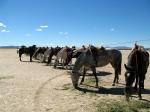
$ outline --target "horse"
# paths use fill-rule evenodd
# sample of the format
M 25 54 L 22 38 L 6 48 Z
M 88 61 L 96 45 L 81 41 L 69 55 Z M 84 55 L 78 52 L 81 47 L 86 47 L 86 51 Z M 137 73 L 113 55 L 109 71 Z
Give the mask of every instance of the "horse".
M 142 99 L 141 93 L 141 89 L 144 89 L 144 83 L 145 75 L 146 75 L 149 64 L 149 53 L 144 49 L 145 48 L 136 44 L 135 45 L 134 49 L 131 52 L 128 57 L 128 60 L 127 64 L 124 65 L 126 70 L 125 74 L 125 78 L 126 84 L 125 91 L 126 101 L 127 99 L 128 101 L 131 94 L 132 89 L 131 91 L 131 89 L 134 81 L 136 80 L 135 84 L 134 89 L 137 90 L 137 86 L 139 85 L 138 95 L 139 99 Z
M 33 56 L 36 60 L 38 58 L 36 57 L 40 54 L 44 55 L 44 52 L 49 48 L 47 47 L 39 47 L 35 52 Z
M 30 62 L 32 62 L 32 58 L 34 53 L 36 50 L 36 45 L 32 45 L 34 46 L 25 47 L 27 46 L 21 46 L 18 51 L 19 55 L 20 61 L 22 61 L 21 57 L 23 53 L 24 54 L 30 55 Z
M 74 87 L 75 88 L 77 89 L 78 87 L 78 83 L 80 76 L 80 70 L 81 70 L 83 66 L 84 68 L 83 75 L 82 79 L 80 83 L 81 85 L 84 81 L 84 78 L 87 70 L 90 69 L 93 71 L 93 75 L 95 76 L 96 82 L 96 87 L 98 87 L 98 80 L 96 72 L 96 67 L 102 67 L 110 63 L 114 69 L 115 73 L 115 75 L 114 80 L 112 85 L 114 86 L 116 82 L 117 83 L 118 83 L 119 77 L 118 75 L 121 74 L 121 69 L 122 55 L 120 51 L 113 49 L 105 49 L 104 47 L 98 48 L 93 46 L 89 46 L 85 52 L 82 52 L 82 54 L 80 54 L 75 63 L 74 68 L 71 75 L 71 79 Z
M 61 61 L 63 61 L 62 63 L 63 69 L 65 65 L 67 69 L 67 65 L 69 64 L 70 61 L 71 63 L 73 51 L 75 50 L 75 47 L 74 46 L 71 48 L 67 46 L 66 46 L 63 48 L 57 53 L 54 65 L 54 69 L 55 68 L 57 67 L 59 63 L 59 59 L 61 59 Z
M 54 48 L 52 47 L 48 49 L 44 52 L 44 61 L 45 61 L 47 57 L 48 59 L 47 64 L 50 64 L 53 56 L 56 56 L 57 54 L 62 48 L 57 46 L 57 47 Z
M 86 51 L 86 48 L 83 44 L 82 48 L 77 49 L 73 51 L 72 58 L 78 58 L 81 53 Z

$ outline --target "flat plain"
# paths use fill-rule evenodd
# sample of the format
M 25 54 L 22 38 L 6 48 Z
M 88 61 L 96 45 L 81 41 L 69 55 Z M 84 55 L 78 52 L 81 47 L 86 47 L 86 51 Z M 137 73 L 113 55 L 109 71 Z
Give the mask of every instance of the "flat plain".
M 122 72 L 119 80 L 119 84 L 112 86 L 112 82 L 114 77 L 114 71 L 110 64 L 104 67 L 98 67 L 97 72 L 99 80 L 99 84 L 100 88 L 95 88 L 95 82 L 94 78 L 89 71 L 84 84 L 80 86 L 84 89 L 80 90 L 75 90 L 72 86 L 70 75 L 71 71 L 62 69 L 54 69 L 53 66 L 48 66 L 47 67 L 45 63 L 41 63 L 35 60 L 34 62 L 29 62 L 29 57 L 23 55 L 22 59 L 25 62 L 20 62 L 16 49 L 0 49 L 0 112 L 96 112 L 96 105 L 100 102 L 105 102 L 118 101 L 125 100 L 124 91 L 125 82 L 124 78 L 124 74 L 125 70 L 124 65 L 127 61 L 127 57 L 131 50 L 125 50 L 121 51 L 123 56 L 122 65 Z M 146 75 L 145 84 L 145 89 L 142 95 L 143 99 L 150 102 L 150 67 L 149 67 Z M 138 100 L 137 94 L 134 94 L 132 100 Z

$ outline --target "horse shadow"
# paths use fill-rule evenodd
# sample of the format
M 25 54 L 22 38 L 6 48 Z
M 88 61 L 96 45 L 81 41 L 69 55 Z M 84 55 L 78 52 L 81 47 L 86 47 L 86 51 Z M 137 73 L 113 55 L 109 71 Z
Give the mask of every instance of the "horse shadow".
M 23 62 L 31 63 L 34 62 L 38 62 L 36 61 L 20 61 Z
M 95 74 L 97 74 L 97 76 L 105 76 L 113 74 L 110 72 L 103 71 L 99 71 Z M 86 73 L 88 77 L 89 76 L 93 76 L 93 74 L 91 73 Z
M 29 63 L 43 63 L 37 60 L 35 60 L 29 61 L 24 60 L 20 62 Z
M 111 72 L 99 71 L 95 74 L 97 74 L 97 76 L 105 76 L 113 74 Z M 91 73 L 87 72 L 85 75 L 90 77 L 93 76 L 95 76 Z M 72 75 L 72 72 L 70 71 L 67 72 L 69 73 L 67 74 Z M 72 68 L 68 68 L 67 70 L 72 70 Z M 84 74 L 79 75 L 82 76 Z
M 89 93 L 104 94 L 120 95 L 124 95 L 124 89 L 126 88 L 122 87 L 118 87 L 108 88 L 102 87 L 96 88 L 92 86 L 86 85 L 84 86 L 89 86 L 90 88 L 83 87 L 79 87 L 76 89 L 85 93 L 88 92 Z M 148 89 L 144 89 L 143 91 L 142 89 L 142 94 L 150 94 L 150 90 Z M 137 93 L 137 92 L 133 92 L 132 95 L 138 94 Z
M 7 79 L 11 79 L 15 77 L 13 76 L 2 76 L 4 77 L 0 77 L 0 80 Z
M 30 63 L 30 61 L 20 61 L 22 62 L 26 62 Z M 33 61 L 32 60 L 32 62 L 33 62 Z

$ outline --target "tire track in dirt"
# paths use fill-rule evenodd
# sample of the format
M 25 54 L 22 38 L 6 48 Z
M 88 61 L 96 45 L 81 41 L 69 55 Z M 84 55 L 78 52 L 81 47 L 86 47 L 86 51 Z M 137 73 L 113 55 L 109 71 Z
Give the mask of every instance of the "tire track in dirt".
M 58 74 L 60 75 L 57 75 L 51 78 L 45 82 L 39 87 L 35 93 L 34 100 L 34 107 L 33 111 L 36 112 L 41 111 L 39 107 L 40 107 L 39 104 L 40 106 L 39 97 L 40 99 L 40 94 L 41 94 L 44 87 L 53 80 L 64 75 L 67 75 L 65 74 L 66 72 L 65 70 L 65 72 Z

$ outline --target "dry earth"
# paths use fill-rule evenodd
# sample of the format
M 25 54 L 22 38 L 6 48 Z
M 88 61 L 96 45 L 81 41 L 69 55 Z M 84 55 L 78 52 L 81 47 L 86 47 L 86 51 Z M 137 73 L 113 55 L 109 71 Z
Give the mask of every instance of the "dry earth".
M 22 59 L 26 62 L 20 62 L 18 56 L 15 49 L 0 49 L 0 112 L 95 112 L 96 108 L 96 104 L 101 101 L 125 100 L 123 93 L 124 83 L 124 69 L 123 65 L 126 61 L 128 55 L 130 51 L 122 51 L 123 57 L 122 69 L 122 73 L 120 77 L 120 83 L 113 87 L 111 87 L 114 75 L 112 67 L 109 65 L 101 68 L 97 68 L 97 70 L 99 81 L 99 85 L 101 86 L 101 90 L 87 85 L 83 85 L 82 88 L 89 88 L 85 94 L 84 89 L 82 91 L 74 90 L 71 84 L 70 76 L 67 70 L 55 69 L 51 66 L 47 66 L 43 63 L 33 62 L 32 63 L 28 62 L 29 58 L 24 55 Z M 142 95 L 144 99 L 150 101 L 150 67 L 149 67 L 146 78 L 145 83 L 145 90 Z M 88 78 L 91 77 L 92 76 L 87 76 Z M 138 99 L 135 96 L 134 99 Z M 95 85 L 90 85 L 93 86 Z M 138 95 L 133 95 L 136 96 Z

